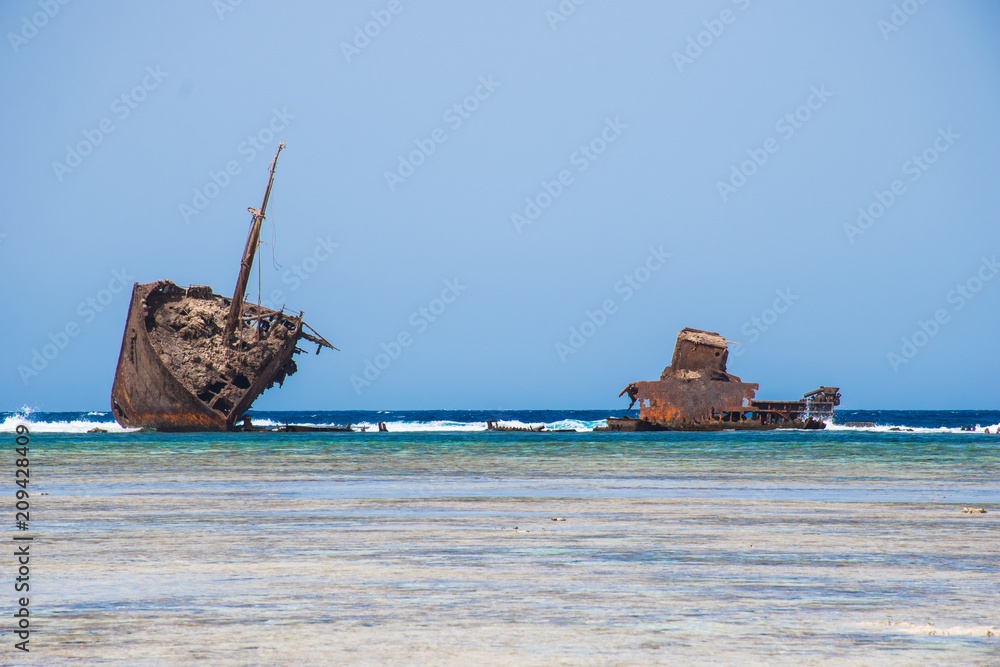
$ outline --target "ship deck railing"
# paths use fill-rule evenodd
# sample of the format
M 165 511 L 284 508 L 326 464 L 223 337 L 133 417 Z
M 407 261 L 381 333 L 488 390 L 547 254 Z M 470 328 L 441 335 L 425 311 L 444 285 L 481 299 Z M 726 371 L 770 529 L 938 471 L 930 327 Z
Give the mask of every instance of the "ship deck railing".
M 737 406 L 739 407 L 711 408 L 711 419 L 723 422 L 755 421 L 765 424 L 777 424 L 796 421 L 802 419 L 804 412 L 795 412 L 791 410 L 782 410 L 757 406 Z

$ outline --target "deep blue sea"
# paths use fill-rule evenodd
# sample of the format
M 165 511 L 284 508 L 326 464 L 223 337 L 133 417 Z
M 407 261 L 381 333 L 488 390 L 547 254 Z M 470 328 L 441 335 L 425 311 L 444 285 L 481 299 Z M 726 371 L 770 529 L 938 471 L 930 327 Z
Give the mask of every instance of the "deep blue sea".
M 251 412 L 256 426 L 352 424 L 355 432 L 174 434 L 120 429 L 107 412 L 21 412 L 0 414 L 0 429 L 8 439 L 8 469 L 17 467 L 13 431 L 19 423 L 30 428 L 30 530 L 15 531 L 11 472 L 8 537 L 31 537 L 32 650 L 18 664 L 456 664 L 767 664 L 1000 664 L 1000 411 L 840 411 L 826 430 L 698 433 L 610 433 L 591 430 L 622 410 L 335 411 Z M 556 433 L 488 432 L 485 421 L 576 430 Z M 0 569 L 10 575 L 13 560 L 0 558 Z M 844 422 L 875 422 L 875 427 L 847 427 Z
M 508 426 L 544 426 L 555 429 L 575 429 L 584 433 L 603 423 L 607 417 L 617 417 L 626 414 L 620 409 L 593 409 L 589 410 L 413 410 L 391 411 L 266 411 L 252 410 L 248 413 L 255 426 L 281 426 L 289 423 L 311 425 L 347 425 L 374 430 L 378 422 L 385 422 L 391 432 L 473 432 L 486 430 L 486 420 L 496 420 Z M 987 427 L 994 433 L 1000 425 L 1000 410 L 838 410 L 829 430 L 843 430 L 846 422 L 872 422 L 877 426 L 866 431 L 887 431 L 898 428 L 937 432 L 960 431 L 964 427 L 973 427 L 981 433 Z M 23 409 L 16 412 L 0 412 L 0 432 L 10 432 L 16 423 L 27 423 L 35 432 L 85 432 L 97 426 L 114 432 L 122 430 L 109 412 L 42 412 Z M 628 415 L 637 416 L 639 410 L 633 410 Z

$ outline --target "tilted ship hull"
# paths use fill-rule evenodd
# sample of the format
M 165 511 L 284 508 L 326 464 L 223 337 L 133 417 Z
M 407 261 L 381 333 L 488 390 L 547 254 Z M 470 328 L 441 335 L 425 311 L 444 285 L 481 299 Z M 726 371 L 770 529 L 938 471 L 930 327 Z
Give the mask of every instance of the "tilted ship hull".
M 112 411 L 117 421 L 125 427 L 142 427 L 168 431 L 208 431 L 231 430 L 260 394 L 275 383 L 282 384 L 285 378 L 297 371 L 293 356 L 302 337 L 322 345 L 321 339 L 307 334 L 301 317 L 244 303 L 245 314 L 235 345 L 221 345 L 222 321 L 232 300 L 212 293 L 208 287 L 181 288 L 168 281 L 134 285 L 112 392 Z M 257 313 L 265 333 L 258 338 Z
M 753 400 L 759 387 L 758 383 L 746 383 L 726 371 L 729 342 L 717 333 L 686 328 L 678 333 L 671 364 L 664 369 L 659 380 L 630 383 L 618 396 L 627 394 L 632 401 L 629 407 L 639 402 L 639 418 L 609 418 L 606 426 L 598 430 L 625 431 L 668 431 L 769 430 L 782 428 L 821 429 L 825 427 L 825 420 L 831 419 L 840 400 L 839 388 L 824 386 L 806 394 L 798 401 L 769 401 Z
M 333 346 L 317 334 L 308 334 L 302 316 L 257 306 L 243 299 L 259 240 L 260 229 L 273 181 L 276 154 L 261 210 L 249 209 L 254 214 L 233 299 L 214 294 L 209 286 L 180 287 L 169 281 L 134 285 L 111 395 L 112 414 L 122 426 L 148 428 L 166 431 L 230 431 L 263 391 L 297 371 L 294 354 L 301 351 L 296 344 L 303 339 L 316 343 L 319 349 Z

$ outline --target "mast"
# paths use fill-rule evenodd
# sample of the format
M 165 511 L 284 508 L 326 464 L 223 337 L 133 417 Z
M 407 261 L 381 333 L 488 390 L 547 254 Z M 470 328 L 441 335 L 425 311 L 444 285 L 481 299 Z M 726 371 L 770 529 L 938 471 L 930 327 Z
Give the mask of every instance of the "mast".
M 223 341 L 228 342 L 234 333 L 242 313 L 242 307 L 248 281 L 259 242 L 260 232 L 272 186 L 277 159 L 285 144 L 280 142 L 275 156 L 269 168 L 270 176 L 259 211 L 249 206 L 248 211 L 252 213 L 253 217 L 251 226 L 242 258 L 240 269 L 232 301 L 227 316 L 223 334 Z

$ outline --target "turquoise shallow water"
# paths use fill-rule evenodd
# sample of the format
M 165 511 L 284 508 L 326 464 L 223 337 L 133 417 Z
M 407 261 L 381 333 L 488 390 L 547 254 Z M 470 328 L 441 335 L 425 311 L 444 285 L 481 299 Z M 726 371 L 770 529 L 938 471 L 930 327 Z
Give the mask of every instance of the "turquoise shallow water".
M 1000 437 L 903 423 L 910 431 L 855 429 L 706 434 L 488 433 L 457 430 L 384 433 L 282 434 L 32 433 L 32 451 L 33 618 L 38 627 L 27 664 L 187 664 L 198 659 L 213 664 L 735 664 L 995 664 L 999 661 Z
M 274 474 L 274 484 L 296 485 L 298 495 L 321 497 L 391 497 L 398 493 L 512 495 L 526 485 L 536 493 L 557 493 L 581 497 L 636 493 L 676 498 L 711 492 L 717 497 L 745 496 L 807 500 L 922 500 L 947 491 L 978 502 L 1000 503 L 1000 485 L 997 480 L 1000 440 L 981 435 L 788 431 L 752 434 L 560 434 L 461 433 L 351 434 L 171 434 L 137 433 L 113 435 L 34 436 L 48 456 L 58 457 L 77 472 L 143 461 L 130 480 L 65 487 L 76 493 L 131 493 L 150 487 L 226 489 L 229 482 L 202 480 L 198 470 L 225 465 Z

